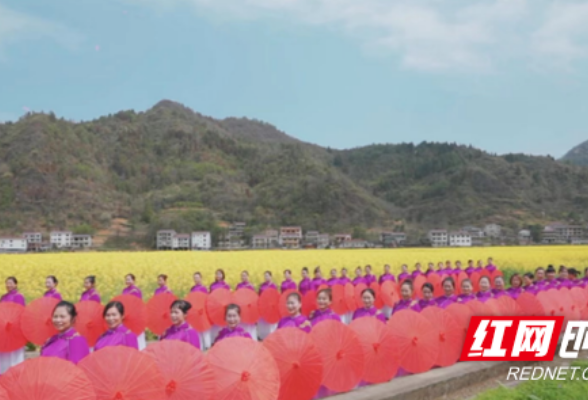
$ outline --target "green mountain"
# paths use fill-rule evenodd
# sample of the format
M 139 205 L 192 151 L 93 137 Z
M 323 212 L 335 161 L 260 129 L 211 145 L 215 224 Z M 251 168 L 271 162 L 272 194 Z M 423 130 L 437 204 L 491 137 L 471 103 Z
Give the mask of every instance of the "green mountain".
M 115 221 L 125 220 L 132 237 L 152 238 L 155 231 L 163 227 L 184 231 L 210 228 L 216 235 L 227 221 L 246 221 L 251 233 L 268 227 L 293 224 L 328 232 L 395 227 L 416 232 L 435 226 L 456 226 L 489 222 L 517 225 L 552 219 L 581 219 L 587 217 L 588 193 L 588 170 L 558 163 L 552 159 L 519 155 L 494 156 L 470 147 L 432 143 L 371 146 L 343 151 L 328 149 L 299 141 L 263 122 L 233 118 L 218 120 L 201 115 L 177 103 L 164 100 L 146 112 L 125 111 L 87 122 L 74 123 L 45 114 L 30 114 L 13 123 L 0 124 L 0 230 L 4 233 L 19 233 L 25 230 L 73 229 L 79 231 L 105 231 L 107 235 L 116 236 L 118 232 L 108 231 Z
M 570 164 L 584 166 L 588 166 L 588 140 L 570 150 L 561 160 Z

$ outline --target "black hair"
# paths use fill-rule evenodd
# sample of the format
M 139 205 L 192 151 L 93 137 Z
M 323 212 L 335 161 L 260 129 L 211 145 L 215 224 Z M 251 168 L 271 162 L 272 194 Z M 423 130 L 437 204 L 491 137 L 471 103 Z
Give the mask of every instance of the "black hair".
M 168 276 L 164 274 L 160 274 L 159 276 L 158 274 L 158 278 L 161 278 L 165 281 L 163 282 L 167 282 Z
M 53 314 L 54 314 L 57 309 L 62 307 L 66 309 L 67 312 L 70 316 L 73 324 L 78 314 L 74 304 L 70 302 L 66 301 L 61 301 L 54 307 L 52 315 Z
M 94 275 L 90 275 L 85 278 L 85 280 L 87 280 L 93 285 L 95 285 L 96 281 L 96 277 Z
M 452 283 L 451 284 L 452 286 L 455 290 L 455 280 L 451 277 L 445 277 L 447 278 L 443 279 L 442 284 L 444 286 L 446 282 Z
M 226 276 L 224 270 L 222 269 L 217 269 L 216 271 L 217 273 L 220 272 L 222 276 L 222 278 L 224 281 Z
M 486 279 L 490 285 L 491 283 L 491 281 L 489 277 L 485 275 L 484 275 L 480 277 L 478 281 L 479 284 L 483 279 Z
M 432 292 L 434 293 L 434 288 L 432 284 L 428 282 L 427 282 L 423 284 L 421 288 L 421 291 L 425 289 L 426 288 L 427 288 Z
M 292 274 L 292 271 L 289 269 L 287 269 L 283 272 L 286 273 Z
M 235 304 L 230 304 L 226 306 L 225 311 L 225 318 L 228 313 L 228 312 L 232 310 L 236 310 L 238 315 L 240 316 L 241 314 L 241 308 L 239 305 Z
M 551 265 L 550 264 L 546 270 L 546 273 L 554 273 L 556 272 L 555 268 Z
M 18 285 L 18 280 L 13 276 L 8 276 L 10 277 L 6 278 L 5 282 L 9 282 L 7 281 L 12 280 L 15 285 Z
M 563 272 L 568 270 L 567 267 L 563 266 L 565 265 L 560 265 L 560 266 L 558 270 L 559 273 Z
M 374 290 L 370 288 L 368 288 L 364 289 L 361 293 L 362 297 L 366 292 L 371 294 L 374 299 L 376 298 L 376 294 Z
M 130 273 L 126 275 L 126 277 L 130 277 L 134 283 L 135 280 L 136 282 L 136 278 L 134 274 Z
M 462 287 L 464 283 L 468 283 L 473 286 L 473 284 L 471 280 L 471 279 L 468 278 L 461 281 L 461 285 Z M 483 277 L 485 277 L 484 275 Z
M 243 274 L 247 274 L 245 275 L 249 276 L 249 272 L 246 270 L 244 270 L 240 273 Z
M 412 291 L 414 290 L 414 286 L 412 281 L 411 279 L 407 279 L 400 285 L 402 286 L 407 285 L 410 289 Z
M 302 271 L 305 272 L 309 273 L 309 271 L 308 267 L 304 267 L 303 266 Z
M 514 273 L 516 274 L 513 274 L 510 278 L 509 282 L 511 286 L 512 286 L 514 278 L 518 278 L 521 282 L 522 284 L 522 279 L 520 275 L 518 273 Z M 532 278 L 532 273 L 531 275 L 531 280 Z
M 124 310 L 125 312 L 124 306 L 121 302 L 117 301 L 111 301 L 104 307 L 103 314 L 103 318 L 105 318 L 108 311 L 112 308 L 116 308 L 121 315 L 122 316 L 124 316 Z
M 287 296 L 287 300 L 288 299 L 292 297 L 296 298 L 298 302 L 302 303 L 302 296 L 297 292 L 292 292 Z
M 187 314 L 188 312 L 192 307 L 191 303 L 188 302 L 184 300 L 175 300 L 171 305 L 170 310 L 174 309 L 175 308 L 180 310 L 183 314 Z
M 332 290 L 329 288 L 324 288 L 326 289 L 321 289 L 317 294 L 317 298 L 321 293 L 325 293 L 328 297 L 331 302 L 332 300 Z
M 318 267 L 315 267 L 314 271 L 314 275 L 315 274 L 319 272 L 321 272 L 321 270 L 320 266 L 316 266 Z
M 198 271 L 194 273 L 194 276 L 198 275 L 198 276 L 202 277 L 202 274 Z
M 58 281 L 56 277 L 52 275 L 48 275 L 46 279 L 51 279 L 54 284 L 58 284 Z
M 574 277 L 578 277 L 577 276 L 579 273 L 579 271 L 574 268 L 569 268 L 568 270 L 568 274 Z
M 537 267 L 535 271 L 535 273 L 536 273 L 540 271 L 544 271 L 545 269 L 542 267 Z
M 268 274 L 271 278 L 273 276 L 271 271 L 268 270 L 264 272 L 264 274 Z
M 528 278 L 532 280 L 534 279 L 534 274 L 530 272 L 528 272 L 523 275 L 523 276 Z

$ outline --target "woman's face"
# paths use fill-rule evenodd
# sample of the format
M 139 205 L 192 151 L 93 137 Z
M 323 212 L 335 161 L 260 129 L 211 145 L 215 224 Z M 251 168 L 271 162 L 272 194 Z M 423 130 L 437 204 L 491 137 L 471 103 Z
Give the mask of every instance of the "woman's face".
M 314 274 L 315 278 L 322 278 L 322 274 L 320 270 L 316 270 Z
M 171 320 L 173 325 L 176 326 L 182 325 L 185 321 L 185 315 L 182 310 L 177 307 L 173 307 L 175 308 L 172 308 L 170 314 Z
M 60 333 L 64 332 L 71 328 L 73 323 L 72 318 L 67 311 L 66 307 L 57 307 L 54 311 L 52 318 L 52 322 L 55 329 Z
M 91 289 L 92 287 L 93 289 L 93 284 L 91 283 L 89 279 L 85 279 L 84 282 L 84 288 L 87 290 Z
M 462 294 L 469 295 L 471 294 L 473 289 L 471 283 L 467 282 L 462 282 Z
M 158 277 L 157 283 L 159 287 L 163 287 L 165 284 L 166 283 L 164 278 L 162 277 Z
M 46 289 L 51 290 L 55 288 L 55 285 L 52 279 L 51 278 L 47 278 L 45 282 Z
M 433 298 L 433 292 L 427 287 L 425 287 L 422 289 L 423 297 L 425 300 L 432 300 Z
M 288 297 L 286 305 L 290 316 L 296 316 L 301 313 L 300 312 L 301 305 L 297 298 L 293 296 L 289 296 L 291 297 Z
M 391 267 L 389 265 L 385 265 L 384 269 L 385 273 L 389 274 L 390 272 Z
M 246 272 L 242 272 L 241 275 L 241 281 L 246 283 L 247 281 L 248 283 L 249 278 L 248 274 Z
M 347 269 L 343 268 L 345 269 L 342 269 L 341 273 L 343 277 L 347 277 L 348 276 L 348 272 Z
M 332 278 L 337 278 L 337 271 L 336 269 L 332 269 L 330 273 Z
M 366 266 L 365 269 L 366 275 L 367 275 L 371 274 L 371 270 L 372 271 L 370 266 Z
M 217 271 L 215 274 L 215 277 L 217 281 L 221 281 L 223 279 L 223 275 L 221 271 Z
M 421 270 L 422 267 L 420 263 L 418 263 L 415 265 L 415 269 L 417 270 Z
M 130 286 L 134 284 L 134 282 L 131 276 L 126 276 L 125 278 L 125 282 L 126 286 Z
M 199 285 L 202 284 L 202 276 L 201 278 L 200 274 L 195 274 L 193 278 L 195 284 Z
M 545 271 L 543 270 L 537 270 L 535 276 L 536 280 L 538 281 L 542 281 L 545 277 Z
M 567 268 L 566 270 L 562 270 L 559 275 L 560 275 L 561 280 L 562 279 L 568 279 L 569 274 L 568 273 Z
M 454 293 L 454 288 L 450 281 L 445 281 L 443 284 L 443 289 L 446 296 L 452 296 Z
M 355 271 L 356 277 L 361 277 L 362 273 L 362 272 L 361 268 L 357 268 Z
M 5 282 L 6 290 L 9 292 L 17 288 L 17 286 L 12 279 L 7 279 Z
M 317 305 L 320 310 L 324 310 L 331 306 L 331 300 L 330 300 L 328 295 L 324 292 L 322 292 L 318 295 L 317 300 Z
M 549 281 L 553 281 L 555 278 L 555 274 L 556 276 L 555 272 L 549 272 L 547 273 L 546 274 L 547 280 Z
M 289 271 L 285 271 L 284 274 L 284 278 L 287 280 L 291 279 L 291 273 Z
M 486 292 L 490 290 L 490 284 L 488 279 L 481 279 L 479 283 L 480 291 L 482 292 Z
M 404 301 L 405 300 L 410 300 L 412 297 L 412 292 L 411 288 L 407 285 L 402 285 L 401 288 L 401 295 Z
M 271 283 L 271 280 L 272 276 L 268 273 L 266 272 L 264 275 L 264 277 L 265 281 L 269 283 L 270 281 Z
M 521 278 L 517 276 L 512 279 L 511 287 L 517 288 L 521 286 L 522 284 Z
M 375 299 L 374 298 L 370 292 L 366 291 L 362 294 L 362 299 L 364 307 L 368 309 L 372 307 L 373 307 Z
M 401 268 L 403 273 L 407 273 L 408 272 L 408 268 L 407 265 L 402 265 L 402 267 Z
M 495 289 L 500 290 L 504 290 L 504 281 L 502 278 L 498 277 L 495 280 L 494 287 L 495 285 Z
M 240 322 L 240 316 L 236 309 L 234 309 L 227 311 L 225 319 L 227 324 L 229 328 L 234 328 L 238 326 Z
M 308 278 L 309 275 L 307 270 L 302 270 L 302 274 L 303 278 Z
M 483 263 L 480 259 L 477 263 L 477 267 L 482 268 L 484 267 Z
M 106 312 L 105 319 L 106 323 L 109 329 L 115 329 L 119 326 L 121 325 L 123 317 L 122 316 L 119 311 L 116 307 L 112 307 Z
M 437 266 L 438 270 L 442 270 L 444 268 L 444 264 L 441 262 L 439 262 Z

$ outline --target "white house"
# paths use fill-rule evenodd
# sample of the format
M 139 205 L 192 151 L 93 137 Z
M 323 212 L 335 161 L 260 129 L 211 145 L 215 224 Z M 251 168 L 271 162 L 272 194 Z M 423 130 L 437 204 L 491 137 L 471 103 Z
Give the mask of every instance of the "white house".
M 174 245 L 175 243 L 175 245 L 174 249 L 181 250 L 188 250 L 191 248 L 190 244 L 191 236 L 188 234 L 176 234 L 174 239 L 175 239 Z
M 434 230 L 430 230 L 428 233 L 428 237 L 433 247 L 440 247 L 447 246 L 448 244 L 448 234 L 447 230 L 443 229 L 436 229 Z
M 72 240 L 72 247 L 77 248 L 88 248 L 92 247 L 92 236 L 90 235 L 85 234 L 82 234 L 78 235 L 73 235 Z
M 496 224 L 489 224 L 484 227 L 484 232 L 487 237 L 490 237 L 497 238 L 501 236 L 501 226 Z
M 200 231 L 196 232 L 192 232 L 191 237 L 191 246 L 193 250 L 210 250 L 212 246 L 211 239 L 211 233 L 207 231 Z
M 174 245 L 174 237 L 176 236 L 176 232 L 173 230 L 158 230 L 156 240 L 156 245 L 157 249 L 171 249 L 175 248 Z
M 360 239 L 352 239 L 350 240 L 342 241 L 339 247 L 342 248 L 364 248 L 368 247 L 368 243 L 366 240 Z
M 292 248 L 300 248 L 301 242 L 303 237 L 302 232 L 302 228 L 297 226 L 290 226 L 286 227 L 280 227 L 280 243 L 283 247 Z
M 317 248 L 320 249 L 324 249 L 328 247 L 330 243 L 330 238 L 329 234 L 320 234 L 318 235 L 317 244 Z
M 474 226 L 466 226 L 460 230 L 469 234 L 474 238 L 481 238 L 485 236 L 485 232 L 481 229 Z
M 73 233 L 69 231 L 54 231 L 50 233 L 50 241 L 51 245 L 57 248 L 71 248 L 73 243 Z
M 9 237 L 0 238 L 0 252 L 27 252 L 27 240 L 24 238 Z
M 453 232 L 449 233 L 448 238 L 449 236 L 449 246 L 454 247 L 471 247 L 472 245 L 472 238 L 467 232 L 459 231 L 457 232 Z
M 42 242 L 42 233 L 38 232 L 26 232 L 22 234 L 25 239 L 26 239 L 29 244 L 41 244 Z

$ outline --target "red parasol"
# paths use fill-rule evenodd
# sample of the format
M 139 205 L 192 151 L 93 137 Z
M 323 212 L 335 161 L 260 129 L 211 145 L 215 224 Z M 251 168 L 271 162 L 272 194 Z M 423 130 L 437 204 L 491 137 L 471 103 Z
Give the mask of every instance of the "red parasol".
M 147 311 L 148 315 L 147 324 L 148 328 L 156 335 L 161 335 L 168 328 L 172 325 L 170 314 L 170 308 L 172 303 L 177 299 L 176 296 L 170 293 L 164 293 L 153 296 L 147 303 Z
M 0 400 L 10 400 L 6 391 L 0 386 Z
M 559 295 L 560 301 L 562 301 L 565 308 L 564 314 L 568 320 L 575 320 L 580 319 L 580 315 L 581 313 L 582 307 L 578 306 L 571 293 L 570 289 L 563 287 L 559 289 Z M 555 296 L 559 296 L 558 295 L 554 293 Z
M 401 367 L 407 371 L 413 373 L 418 373 L 430 370 L 436 364 L 439 354 L 439 348 L 438 331 L 424 316 L 411 310 L 403 310 L 393 314 L 388 323 L 388 327 L 391 331 L 392 337 L 392 344 L 396 347 L 398 354 L 398 360 Z
M 139 298 L 133 295 L 127 294 L 125 295 L 120 295 L 112 299 L 112 301 L 118 301 L 122 303 L 125 309 L 124 326 L 131 330 L 134 333 L 138 335 L 145 331 L 147 324 L 147 308 L 144 302 Z
M 362 379 L 369 383 L 381 383 L 389 381 L 397 374 L 398 367 L 396 350 L 391 339 L 391 333 L 383 322 L 374 317 L 365 317 L 352 321 L 349 326 L 357 335 L 361 344 L 364 355 L 365 363 L 364 373 Z
M 485 305 L 488 309 L 490 313 L 490 316 L 500 316 L 501 314 L 501 309 L 500 305 L 496 299 L 492 298 L 490 299 L 489 299 L 484 303 Z
M 379 283 L 377 282 L 371 282 L 370 287 L 375 293 L 376 294 L 374 306 L 378 309 L 382 309 L 385 305 L 383 299 L 381 295 L 381 287 Z
M 207 354 L 207 358 L 213 370 L 217 385 L 217 393 L 214 399 L 231 400 L 277 400 L 280 389 L 280 374 L 276 363 L 271 354 L 262 344 L 246 338 L 234 337 L 225 339 L 215 344 Z
M 90 354 L 77 364 L 87 375 L 93 386 L 98 400 L 146 399 L 153 400 L 163 400 L 167 398 L 165 390 L 166 383 L 153 358 L 147 354 L 125 346 L 111 346 Z
M 258 304 L 259 296 L 253 290 L 243 288 L 239 289 L 233 293 L 233 302 L 240 306 L 241 310 L 241 319 L 243 323 L 248 324 L 256 324 L 259 319 L 259 313 Z
M 332 295 L 333 299 L 331 307 L 334 312 L 339 315 L 344 315 L 349 311 L 347 305 L 345 297 L 344 289 L 343 285 L 337 284 L 332 286 Z
M 280 295 L 278 291 L 274 288 L 270 288 L 263 291 L 263 292 L 259 297 L 258 302 L 259 316 L 269 323 L 274 324 L 280 321 Z
M 221 288 L 214 291 L 208 295 L 206 303 L 206 308 L 209 320 L 215 325 L 220 326 L 225 326 L 225 312 L 226 308 L 232 301 L 232 296 L 230 290 Z
M 195 329 L 199 332 L 206 332 L 211 328 L 211 324 L 206 310 L 206 305 L 208 294 L 198 291 L 189 293 L 185 298 L 192 306 L 192 307 L 188 313 L 186 318 L 189 324 Z
M 322 290 L 327 289 L 331 288 L 330 287 L 330 286 L 326 284 L 322 284 L 318 287 L 317 292 L 317 293 Z
M 435 365 L 445 367 L 455 364 L 458 360 L 460 356 L 465 338 L 465 331 L 456 320 L 449 311 L 442 309 L 437 309 L 434 307 L 428 307 L 420 313 L 434 326 L 438 333 L 439 351 Z
M 419 298 L 423 298 L 422 290 L 422 286 L 428 281 L 424 275 L 418 275 L 413 281 L 413 299 Z
M 13 352 L 23 347 L 27 344 L 27 340 L 21 329 L 21 317 L 25 309 L 22 305 L 11 302 L 2 302 L 0 305 L 0 352 Z
M 432 286 L 433 284 L 434 292 L 434 296 L 437 297 L 443 295 L 442 280 L 440 276 L 436 273 L 431 273 L 427 276 L 427 280 Z
M 354 312 L 357 308 L 357 305 L 355 301 L 355 290 L 353 284 L 349 283 L 347 283 L 344 287 L 344 292 L 347 308 L 350 312 Z
M 319 353 L 309 335 L 298 329 L 294 328 L 284 328 L 276 331 L 270 335 L 263 341 L 263 345 L 269 350 L 277 364 L 281 380 L 279 400 L 308 400 L 312 399 L 319 389 L 323 378 L 323 364 Z
M 470 278 L 473 274 L 477 274 L 476 272 L 472 273 L 469 277 L 464 271 L 460 272 L 455 280 L 455 294 L 459 295 L 459 294 L 463 293 L 461 291 L 461 286 L 462 282 L 466 279 L 472 279 L 474 278 Z M 476 275 L 478 278 L 479 280 L 479 275 Z
M 52 297 L 44 297 L 35 300 L 27 305 L 21 317 L 21 329 L 28 341 L 38 345 L 42 345 L 51 337 L 58 333 L 54 327 L 52 321 L 52 314 L 55 307 L 59 302 L 58 300 Z
M 7 395 L 6 399 L 49 400 L 96 400 L 96 395 L 86 374 L 72 363 L 55 357 L 38 357 L 30 359 L 9 369 L 0 379 L 0 387 L 4 388 Z M 0 399 L 4 398 L 0 394 Z
M 579 307 L 580 311 L 583 311 L 588 305 L 588 294 L 584 288 L 577 287 L 573 287 L 570 291 L 570 294 L 575 304 Z
M 470 320 L 472 315 L 472 311 L 468 306 L 464 304 L 455 303 L 448 306 L 445 310 L 453 317 L 457 324 L 463 331 L 464 335 L 466 334 L 468 329 Z
M 501 276 L 499 277 L 503 277 L 503 272 L 499 270 L 495 270 L 489 276 L 492 288 L 496 287 L 494 286 L 495 278 Z
M 477 300 L 472 300 L 465 304 L 470 308 L 471 312 L 472 310 L 472 315 L 475 316 L 492 316 L 492 308 L 491 308 L 484 303 L 481 302 Z
M 396 283 L 391 281 L 385 281 L 381 286 L 381 295 L 382 299 L 386 306 L 390 307 L 394 307 L 394 305 L 398 302 L 400 298 L 398 290 L 398 287 Z
M 151 344 L 146 348 L 145 353 L 151 355 L 154 359 L 165 381 L 165 390 L 167 394 L 167 398 L 171 400 L 191 400 L 195 399 L 208 400 L 212 400 L 216 389 L 216 383 L 213 371 L 208 362 L 201 351 L 195 347 L 182 341 L 174 340 L 167 340 Z
M 311 331 L 310 335 L 315 345 L 321 356 L 324 368 L 322 385 L 331 390 L 337 392 L 347 392 L 354 388 L 360 381 L 364 372 L 364 366 L 365 360 L 360 341 L 356 333 L 347 326 L 337 321 L 330 320 L 326 320 L 315 326 Z
M 482 274 L 477 272 L 474 272 L 470 275 L 470 279 L 472 283 L 473 291 L 475 293 L 479 292 L 479 281 L 483 275 Z M 459 289 L 461 290 L 461 282 L 460 285 Z
M 289 316 L 290 314 L 287 307 L 287 300 L 289 295 L 293 293 L 298 293 L 295 289 L 291 289 L 284 291 L 280 296 L 279 304 L 279 308 L 280 316 L 283 318 Z
M 563 306 L 557 297 L 553 296 L 550 292 L 552 291 L 543 291 L 538 293 L 536 297 L 541 304 L 544 310 L 546 316 L 564 316 L 563 310 L 564 312 Z
M 313 310 L 316 309 L 316 293 L 314 290 L 310 290 L 303 296 L 302 309 L 302 313 L 306 316 L 308 317 Z
M 546 314 L 545 310 L 542 304 L 536 296 L 530 293 L 523 293 L 515 300 L 520 307 L 524 316 L 545 316 Z
M 496 300 L 499 306 L 501 316 L 519 316 L 523 315 L 522 309 L 516 301 L 509 296 L 504 295 L 500 297 Z
M 94 347 L 97 341 L 100 337 L 107 329 L 103 316 L 104 306 L 96 301 L 81 301 L 75 305 L 78 315 L 75 321 L 75 330 L 81 335 L 85 337 L 90 347 Z
M 362 293 L 368 286 L 362 282 L 354 287 L 355 295 L 355 299 L 357 308 L 363 308 Z

